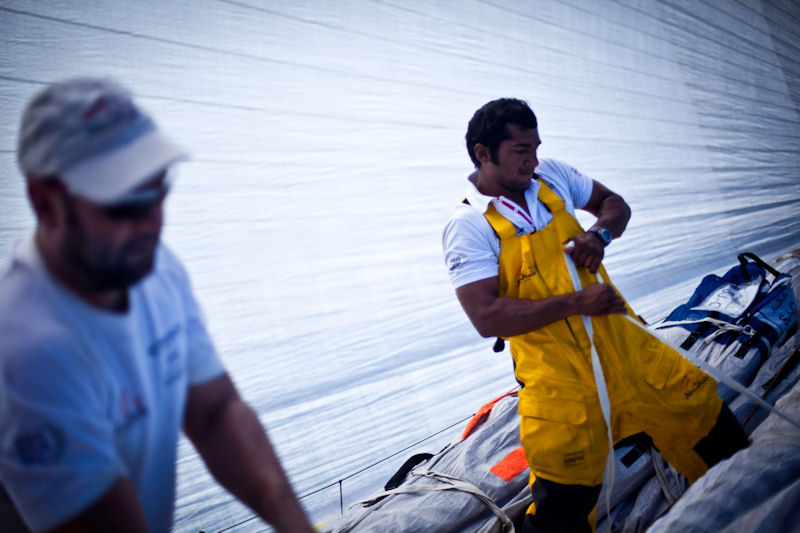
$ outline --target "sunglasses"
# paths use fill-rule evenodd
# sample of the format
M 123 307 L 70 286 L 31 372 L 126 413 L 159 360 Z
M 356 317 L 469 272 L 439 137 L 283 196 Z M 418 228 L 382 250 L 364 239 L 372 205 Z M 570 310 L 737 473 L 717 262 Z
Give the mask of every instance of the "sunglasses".
M 107 218 L 119 221 L 125 220 L 130 221 L 145 219 L 157 207 L 161 206 L 170 189 L 172 183 L 169 176 L 161 182 L 158 187 L 151 187 L 130 193 L 120 202 L 105 206 L 103 210 Z
M 105 216 L 110 219 L 119 221 L 124 220 L 140 220 L 146 218 L 154 209 L 162 204 L 167 192 L 163 191 L 157 198 L 147 201 L 126 201 L 106 206 L 103 209 Z

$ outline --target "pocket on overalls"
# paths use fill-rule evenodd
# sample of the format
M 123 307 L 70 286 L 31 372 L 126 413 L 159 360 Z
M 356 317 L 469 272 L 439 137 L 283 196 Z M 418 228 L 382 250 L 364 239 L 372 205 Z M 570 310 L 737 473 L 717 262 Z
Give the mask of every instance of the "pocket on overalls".
M 650 338 L 645 345 L 642 355 L 642 361 L 650 361 L 645 376 L 645 381 L 656 389 L 663 389 L 669 380 L 675 369 L 677 361 L 675 352 L 654 338 Z
M 563 401 L 520 402 L 521 428 L 520 436 L 527 457 L 534 475 L 559 483 L 592 485 L 600 482 L 602 478 L 604 453 L 608 447 L 599 446 L 604 436 L 604 424 L 600 420 L 597 428 L 589 419 L 586 403 L 579 401 L 563 400 Z
M 551 401 L 521 402 L 519 406 L 519 415 L 524 416 L 538 418 L 547 420 L 572 424 L 583 424 L 587 419 L 587 413 L 586 406 L 583 402 L 577 401 L 564 400 L 562 401 Z

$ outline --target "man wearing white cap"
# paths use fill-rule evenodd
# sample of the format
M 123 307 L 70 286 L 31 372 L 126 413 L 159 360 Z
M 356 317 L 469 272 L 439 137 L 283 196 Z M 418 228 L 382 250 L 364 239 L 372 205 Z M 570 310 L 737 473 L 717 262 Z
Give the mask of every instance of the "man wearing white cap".
M 177 439 L 182 428 L 219 482 L 280 531 L 313 531 L 257 417 L 240 397 L 217 356 L 182 265 L 160 241 L 163 218 L 162 204 L 169 190 L 168 168 L 187 154 L 161 134 L 152 120 L 135 105 L 127 91 L 105 79 L 77 79 L 46 87 L 29 102 L 22 119 L 17 155 L 36 218 L 35 235 L 18 245 L 0 273 L 0 482 L 26 527 L 35 531 L 58 529 L 73 531 L 167 531 L 171 528 L 174 501 Z

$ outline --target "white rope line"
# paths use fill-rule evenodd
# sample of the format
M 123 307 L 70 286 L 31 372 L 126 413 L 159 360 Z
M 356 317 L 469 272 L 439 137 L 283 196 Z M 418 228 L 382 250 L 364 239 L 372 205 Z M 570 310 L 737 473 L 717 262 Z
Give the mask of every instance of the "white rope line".
M 752 338 L 756 333 L 755 329 L 749 324 L 742 326 L 725 321 L 709 317 L 692 320 L 684 320 L 663 322 L 655 324 L 649 326 L 651 330 L 659 330 L 671 327 L 704 323 L 709 323 L 717 327 L 717 329 L 701 340 L 704 344 L 709 344 L 715 341 L 716 338 L 726 333 L 731 332 L 746 335 Z
M 653 329 L 661 329 L 678 325 L 686 325 L 697 324 L 705 322 L 721 327 L 729 326 L 731 327 L 750 331 L 747 334 L 752 336 L 755 332 L 750 325 L 743 326 L 739 326 L 726 321 L 709 317 L 702 317 L 704 318 L 686 320 L 668 321 L 657 323 L 650 326 Z
M 614 442 L 612 433 L 610 403 L 606 382 L 600 360 L 593 341 L 593 329 L 590 317 L 581 314 L 582 320 L 590 341 L 591 349 L 591 356 L 593 372 L 602 413 L 604 417 L 609 445 L 609 451 L 606 460 L 605 476 L 606 474 L 605 489 L 606 511 L 610 516 L 611 508 L 610 501 L 615 479 L 616 466 L 615 461 Z M 566 264 L 576 292 L 582 290 L 582 285 L 575 265 L 570 254 L 565 253 Z M 610 520 L 606 520 L 607 525 L 610 531 Z
M 515 529 L 512 521 L 508 516 L 497 504 L 494 500 L 475 485 L 465 480 L 445 474 L 433 471 L 420 472 L 412 472 L 408 475 L 423 478 L 432 479 L 443 483 L 443 485 L 425 485 L 421 484 L 402 486 L 373 495 L 369 499 L 360 501 L 353 505 L 369 503 L 380 498 L 394 494 L 409 494 L 425 492 L 432 492 L 450 490 L 455 490 L 474 495 L 484 503 L 498 518 L 503 525 L 504 531 L 515 533 Z M 367 515 L 363 516 L 350 526 L 349 531 Z
M 453 489 L 458 490 L 472 494 L 481 499 L 500 520 L 510 533 L 514 533 L 515 529 L 511 520 L 492 498 L 486 494 L 477 486 L 465 480 L 445 474 L 432 471 L 428 471 L 420 474 L 412 473 L 412 475 L 437 479 L 440 481 L 451 484 Z
M 651 446 L 651 460 L 655 473 L 667 502 L 670 507 L 680 498 L 680 493 L 674 494 L 667 480 L 662 457 L 655 447 Z

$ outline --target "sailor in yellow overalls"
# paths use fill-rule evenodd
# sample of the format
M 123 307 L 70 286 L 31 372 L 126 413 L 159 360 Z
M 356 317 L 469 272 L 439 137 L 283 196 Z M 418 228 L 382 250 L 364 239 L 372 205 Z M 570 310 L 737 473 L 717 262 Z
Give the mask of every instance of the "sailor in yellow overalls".
M 748 443 L 744 431 L 716 394 L 716 382 L 671 348 L 646 333 L 622 315 L 636 316 L 613 286 L 601 264 L 605 243 L 600 232 L 621 235 L 631 214 L 622 198 L 595 181 L 591 185 L 591 197 L 584 207 L 597 216 L 597 231 L 585 232 L 557 194 L 544 183 L 537 183 L 538 196 L 530 197 L 539 140 L 535 116 L 523 101 L 504 99 L 488 103 L 471 119 L 466 141 L 478 169 L 471 179 L 480 194 L 495 198 L 482 213 L 500 242 L 496 276 L 461 285 L 455 291 L 470 319 L 482 335 L 508 338 L 517 380 L 524 386 L 520 392 L 521 438 L 530 467 L 533 502 L 529 508 L 524 532 L 594 531 L 594 511 L 610 446 L 590 360 L 592 342 L 600 357 L 611 406 L 611 428 L 614 442 L 638 433 L 646 433 L 664 457 L 692 482 L 710 466 Z M 536 209 L 548 212 L 550 221 L 531 231 L 522 231 L 497 209 L 516 210 L 527 221 Z M 575 243 L 570 252 L 578 267 L 583 290 L 576 291 L 568 272 L 564 252 L 567 241 Z M 448 241 L 468 226 L 461 221 L 445 229 L 445 252 L 448 257 Z M 467 246 L 457 257 L 458 267 L 476 253 Z M 580 315 L 591 316 L 594 337 L 590 339 Z M 449 256 L 452 271 L 455 258 Z

